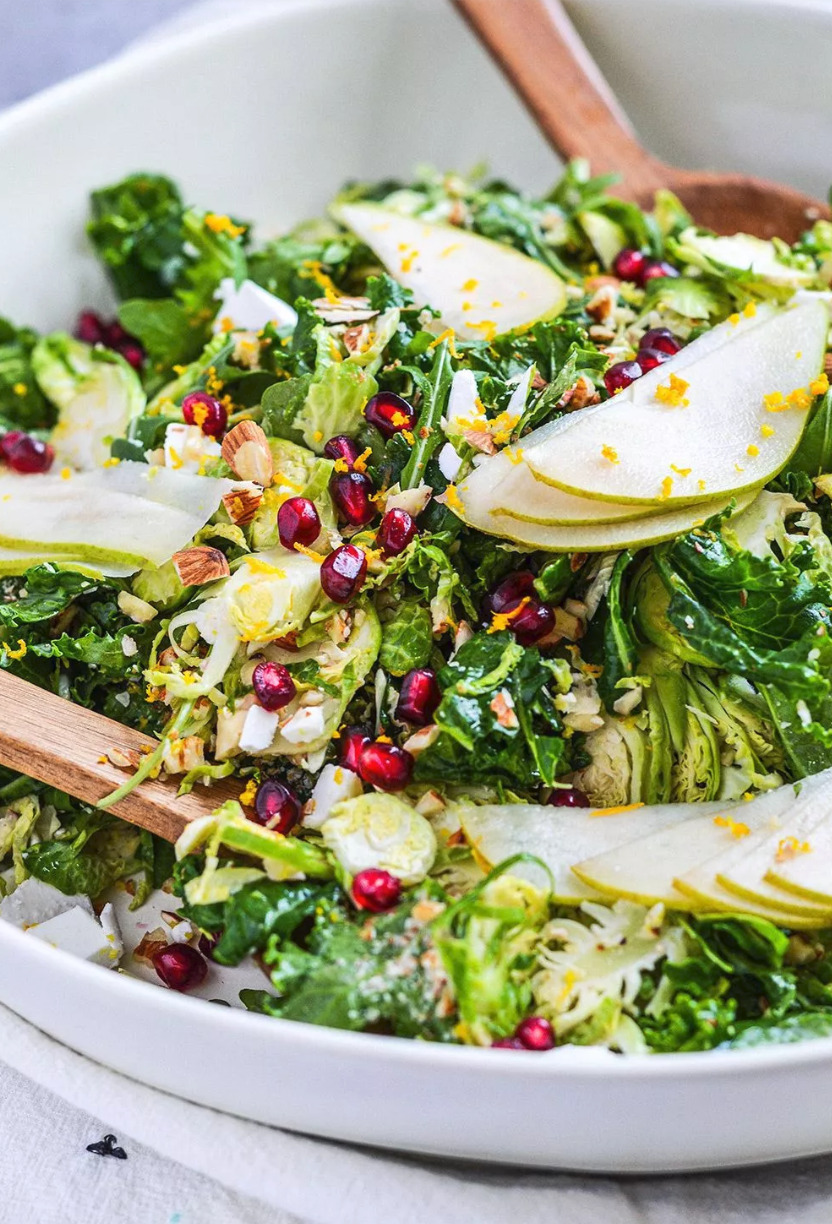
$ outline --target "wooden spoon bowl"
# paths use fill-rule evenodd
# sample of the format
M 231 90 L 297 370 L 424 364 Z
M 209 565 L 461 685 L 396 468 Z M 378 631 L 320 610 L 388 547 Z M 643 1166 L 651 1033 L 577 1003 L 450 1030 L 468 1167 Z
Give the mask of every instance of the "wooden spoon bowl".
M 559 0 L 453 0 L 456 6 L 518 91 L 554 149 L 565 159 L 586 158 L 595 174 L 617 173 L 622 176 L 615 193 L 649 210 L 658 188 L 673 190 L 698 224 L 720 233 L 746 232 L 764 238 L 778 236 L 793 243 L 815 220 L 831 216 L 826 204 L 792 188 L 745 175 L 683 170 L 663 163 L 643 149 L 605 80 L 576 33 Z

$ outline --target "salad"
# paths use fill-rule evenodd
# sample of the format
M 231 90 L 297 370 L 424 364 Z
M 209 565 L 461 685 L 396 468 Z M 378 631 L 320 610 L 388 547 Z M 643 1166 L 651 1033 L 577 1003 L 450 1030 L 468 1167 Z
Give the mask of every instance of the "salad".
M 5 769 L 0 774 L 0 916 L 86 958 L 130 972 L 141 962 L 171 989 L 196 990 L 224 966 L 254 967 L 242 1004 L 271 1016 L 424 1040 L 542 1051 L 571 1042 L 628 1053 L 702 1050 L 832 1034 L 832 360 L 829 351 L 832 224 L 817 220 L 796 245 L 701 231 L 669 192 L 646 214 L 575 162 L 546 197 L 532 200 L 499 180 L 419 171 L 412 182 L 350 183 L 324 216 L 277 238 L 255 241 L 249 221 L 187 205 L 168 177 L 143 172 L 92 193 L 88 237 L 119 301 L 114 319 L 87 310 L 69 333 L 46 334 L 0 319 L 0 667 L 154 737 L 156 748 L 134 759 L 102 743 L 125 782 L 95 808 Z M 163 775 L 183 793 L 225 779 L 239 795 L 185 828 L 175 848 L 119 819 L 112 806 L 146 777 Z M 126 952 L 113 897 L 162 915 L 139 947 Z

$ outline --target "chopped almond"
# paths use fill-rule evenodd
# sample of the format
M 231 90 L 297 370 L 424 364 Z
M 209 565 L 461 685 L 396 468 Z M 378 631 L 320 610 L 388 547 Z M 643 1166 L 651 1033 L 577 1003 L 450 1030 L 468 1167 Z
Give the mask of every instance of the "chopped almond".
M 124 749 L 117 747 L 113 747 L 107 750 L 106 758 L 110 763 L 118 768 L 125 768 L 135 769 L 139 766 L 141 759 L 139 752 L 133 749 Z
M 348 328 L 344 333 L 342 338 L 345 347 L 349 353 L 364 353 L 370 345 L 371 341 L 371 333 L 369 327 L 365 322 Z
M 239 526 L 246 525 L 253 520 L 262 501 L 263 491 L 261 487 L 253 484 L 246 487 L 242 486 L 223 496 L 222 500 L 226 510 L 233 523 Z
M 220 550 L 207 546 L 200 546 L 176 552 L 171 560 L 184 586 L 198 586 L 213 582 L 230 575 L 230 568 L 226 557 Z
M 608 284 L 600 285 L 586 306 L 587 313 L 598 323 L 605 323 L 611 316 L 617 304 L 617 290 Z
M 490 708 L 495 715 L 499 725 L 507 729 L 513 729 L 519 726 L 519 721 L 513 707 L 513 702 L 505 689 L 500 689 L 490 703 Z
M 461 435 L 466 442 L 473 448 L 478 451 L 485 454 L 491 455 L 495 454 L 497 449 L 492 435 L 490 431 L 486 429 L 469 429 L 461 429 Z
M 242 420 L 227 433 L 222 444 L 222 457 L 241 480 L 252 481 L 267 488 L 272 482 L 274 474 L 273 459 L 264 430 L 255 422 L 248 420 Z

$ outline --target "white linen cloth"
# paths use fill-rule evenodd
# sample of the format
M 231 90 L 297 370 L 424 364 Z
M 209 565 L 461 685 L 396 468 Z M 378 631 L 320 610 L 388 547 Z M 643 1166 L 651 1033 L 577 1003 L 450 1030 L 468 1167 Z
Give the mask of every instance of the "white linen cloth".
M 603 1178 L 436 1163 L 392 1156 L 290 1134 L 194 1105 L 141 1085 L 73 1053 L 0 1006 L 0 1218 L 7 1224 L 30 1220 L 40 1224 L 304 1224 L 680 1224 L 828 1224 L 832 1217 L 832 1157 L 739 1172 L 667 1178 Z M 114 1132 L 129 1158 L 125 1161 L 93 1155 L 84 1149 L 108 1132 Z
M 241 1224 L 540 1224 L 791 1224 L 829 1224 L 832 1219 L 832 1157 L 736 1173 L 657 1179 L 596 1178 L 435 1163 L 367 1151 L 290 1134 L 228 1116 L 157 1092 L 82 1058 L 0 1006 L 0 1219 L 6 1224 Z M 243 3 L 263 5 L 276 0 L 210 0 L 170 22 L 165 31 L 238 10 Z M 90 1154 L 85 1147 L 113 1131 L 129 1157 L 126 1161 Z

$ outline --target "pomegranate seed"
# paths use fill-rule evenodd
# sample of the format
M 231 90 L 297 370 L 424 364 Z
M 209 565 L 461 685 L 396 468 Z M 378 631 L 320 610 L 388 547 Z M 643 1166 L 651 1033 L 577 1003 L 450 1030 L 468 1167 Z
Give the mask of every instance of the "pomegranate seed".
M 182 992 L 193 989 L 201 984 L 207 975 L 208 967 L 204 958 L 197 949 L 187 944 L 177 944 L 173 943 L 156 952 L 152 958 L 153 965 L 162 982 L 171 989 Z
M 120 354 L 134 370 L 141 371 L 145 358 L 145 354 L 141 345 L 134 341 L 128 341 L 118 346 L 118 351 Z M 210 433 L 210 431 L 203 426 L 203 432 Z M 222 433 L 225 426 L 223 425 L 218 432 Z
M 337 435 L 329 440 L 324 447 L 324 455 L 333 461 L 342 460 L 351 468 L 360 453 L 357 443 L 347 435 Z
M 368 868 L 357 873 L 353 880 L 352 891 L 353 900 L 358 908 L 380 913 L 391 909 L 399 902 L 402 889 L 401 881 L 386 870 L 374 868 Z
M 587 808 L 591 806 L 590 802 L 586 794 L 577 788 L 571 787 L 567 788 L 555 788 L 547 801 L 550 806 L 572 808 Z
M 614 274 L 620 279 L 639 283 L 646 262 L 646 257 L 641 251 L 629 248 L 624 248 L 616 256 L 613 263 Z
M 301 812 L 300 803 L 290 789 L 283 784 L 273 779 L 265 779 L 258 788 L 254 804 L 254 814 L 249 818 L 261 825 L 282 834 L 288 833 L 299 821 Z
M 355 726 L 344 729 L 341 735 L 341 747 L 340 764 L 353 772 L 358 773 L 358 764 L 361 752 L 366 745 L 372 742 L 371 737 L 363 728 Z
M 49 470 L 54 460 L 54 451 L 50 445 L 22 431 L 14 430 L 6 433 L 0 440 L 0 454 L 11 469 L 16 472 L 26 474 L 40 474 Z
M 290 498 L 279 507 L 277 518 L 278 531 L 281 544 L 287 549 L 294 550 L 296 543 L 307 548 L 313 544 L 321 532 L 321 522 L 314 502 L 307 498 L 298 496 Z
M 605 386 L 611 395 L 624 389 L 641 376 L 642 370 L 637 361 L 622 361 L 610 366 L 604 375 Z
M 682 349 L 682 342 L 667 328 L 653 328 L 644 333 L 639 342 L 639 348 L 659 351 L 669 355 L 674 355 Z
M 498 1048 L 516 1050 L 525 1050 L 526 1048 L 520 1040 L 516 1037 L 508 1037 L 492 1042 L 491 1048 Z
M 555 621 L 554 613 L 551 607 L 532 597 L 526 597 L 526 601 L 517 613 L 511 617 L 509 625 L 518 643 L 525 646 L 531 645 L 547 635 L 553 629 Z
M 286 667 L 272 661 L 264 660 L 257 664 L 253 672 L 252 681 L 255 694 L 259 702 L 266 710 L 274 712 L 289 704 L 296 694 L 296 687 L 293 678 Z
M 133 339 L 116 319 L 108 324 L 104 324 L 104 341 L 109 348 L 118 349 L 124 344 Z
M 367 569 L 367 559 L 362 549 L 352 544 L 346 544 L 336 549 L 326 558 L 321 567 L 320 578 L 322 588 L 329 599 L 336 603 L 345 604 L 356 594 L 363 584 Z
M 669 361 L 672 355 L 660 350 L 647 348 L 640 348 L 637 355 L 636 360 L 642 373 L 646 373 L 667 361 Z
M 366 526 L 377 513 L 370 498 L 373 488 L 371 480 L 364 474 L 355 471 L 346 473 L 335 473 L 330 481 L 330 490 L 337 512 L 342 520 L 351 526 Z
M 435 672 L 429 668 L 418 668 L 410 671 L 403 679 L 399 698 L 396 708 L 396 718 L 418 726 L 424 726 L 431 722 L 434 714 L 441 700 L 441 693 Z
M 401 790 L 409 784 L 414 766 L 414 758 L 409 752 L 395 745 L 377 741 L 367 744 L 361 751 L 358 762 L 358 773 L 363 781 L 384 791 L 391 792 Z
M 651 260 L 646 262 L 641 274 L 640 283 L 643 285 L 655 278 L 674 278 L 679 276 L 679 272 L 671 265 L 665 261 Z
M 534 575 L 531 571 L 525 570 L 510 574 L 498 584 L 490 594 L 487 601 L 489 610 L 494 613 L 503 613 L 516 606 L 525 597 L 532 594 L 534 581 Z
M 206 436 L 220 437 L 227 426 L 227 412 L 224 406 L 213 396 L 203 391 L 194 391 L 186 395 L 182 402 L 182 410 L 185 423 L 198 425 Z
M 369 400 L 364 410 L 365 419 L 380 430 L 385 437 L 389 438 L 405 429 L 411 430 L 415 423 L 416 415 L 410 404 L 400 396 L 390 392 L 380 392 Z
M 95 311 L 82 311 L 76 323 L 75 334 L 76 338 L 91 345 L 108 343 L 107 336 L 109 329 L 105 321 Z
M 541 1017 L 529 1017 L 521 1022 L 515 1031 L 515 1037 L 526 1050 L 545 1051 L 555 1047 L 555 1038 L 552 1026 L 549 1021 Z
M 202 932 L 197 942 L 197 947 L 204 957 L 209 960 L 213 960 L 213 954 L 216 947 L 219 942 L 220 936 L 218 933 L 207 934 Z
M 403 552 L 412 541 L 417 533 L 417 527 L 411 515 L 403 509 L 395 508 L 385 514 L 378 532 L 376 542 L 386 556 L 395 556 Z

